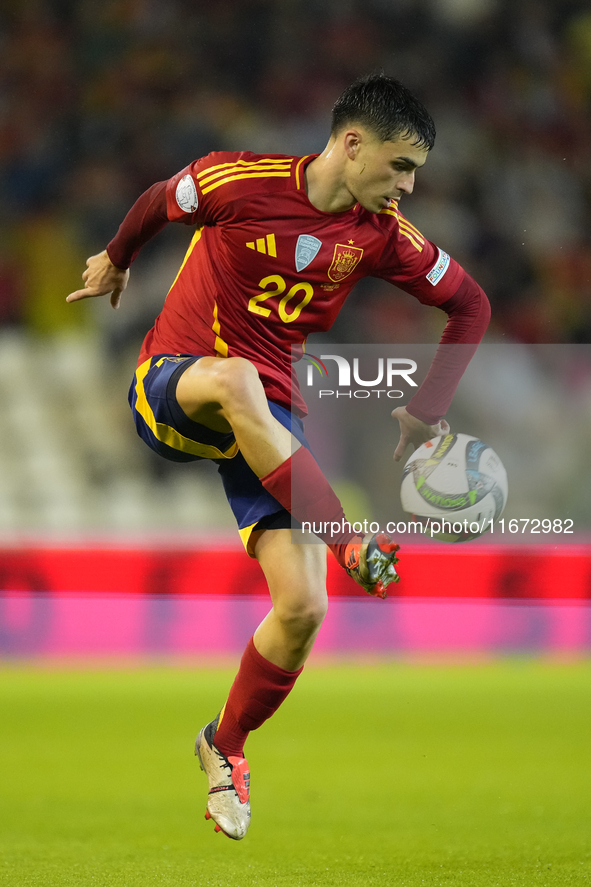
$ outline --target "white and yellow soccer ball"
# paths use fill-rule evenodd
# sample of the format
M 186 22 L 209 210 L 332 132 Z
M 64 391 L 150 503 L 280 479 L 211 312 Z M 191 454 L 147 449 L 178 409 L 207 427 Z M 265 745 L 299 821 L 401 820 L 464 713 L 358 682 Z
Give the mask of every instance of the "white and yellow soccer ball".
M 401 484 L 402 509 L 423 525 L 423 534 L 440 541 L 457 542 L 475 539 L 491 528 L 504 510 L 508 494 L 507 474 L 501 460 L 491 447 L 475 437 L 462 433 L 454 434 L 450 433 L 435 438 L 420 446 L 411 456 L 404 467 Z

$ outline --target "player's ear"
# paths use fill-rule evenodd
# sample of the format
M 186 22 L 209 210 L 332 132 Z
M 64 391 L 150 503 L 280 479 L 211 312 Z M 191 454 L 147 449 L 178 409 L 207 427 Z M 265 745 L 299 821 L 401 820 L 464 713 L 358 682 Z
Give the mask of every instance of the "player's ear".
M 350 160 L 354 161 L 357 157 L 362 140 L 362 136 L 358 129 L 350 129 L 345 132 L 343 137 L 343 143 L 345 152 Z

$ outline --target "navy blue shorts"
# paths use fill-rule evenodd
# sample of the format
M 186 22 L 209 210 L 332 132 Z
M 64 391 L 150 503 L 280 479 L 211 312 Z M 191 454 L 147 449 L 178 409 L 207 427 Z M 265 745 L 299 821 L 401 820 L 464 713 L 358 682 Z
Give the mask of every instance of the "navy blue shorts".
M 191 420 L 183 411 L 176 400 L 176 388 L 180 375 L 200 356 L 163 354 L 151 357 L 137 368 L 129 393 L 129 400 L 138 434 L 156 453 L 172 461 L 183 462 L 211 459 L 216 462 L 228 501 L 236 519 L 241 538 L 249 554 L 253 554 L 249 541 L 253 530 L 288 528 L 292 526 L 291 516 L 271 494 L 266 491 L 257 477 L 247 464 L 239 450 L 232 432 L 227 433 L 217 432 Z M 269 408 L 275 418 L 309 449 L 309 444 L 304 435 L 302 421 L 281 405 L 269 401 Z

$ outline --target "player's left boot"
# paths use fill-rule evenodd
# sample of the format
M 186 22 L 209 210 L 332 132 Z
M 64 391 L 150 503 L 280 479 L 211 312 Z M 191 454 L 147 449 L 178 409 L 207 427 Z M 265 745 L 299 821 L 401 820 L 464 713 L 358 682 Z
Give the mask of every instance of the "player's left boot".
M 400 546 L 394 542 L 388 534 L 380 532 L 376 534 L 369 534 L 362 539 L 350 542 L 345 551 L 345 568 L 347 572 L 368 594 L 385 599 L 387 595 L 386 588 L 391 582 L 398 582 L 400 578 L 396 572 L 394 566 L 398 561 L 396 554 Z
M 209 783 L 209 794 L 205 817 L 216 822 L 215 832 L 221 831 L 233 840 L 240 840 L 245 837 L 250 823 L 250 807 L 249 798 L 250 776 L 248 763 L 245 758 L 234 756 L 225 757 L 213 743 L 219 720 L 219 714 L 215 720 L 206 725 L 199 733 L 195 746 L 195 753 L 198 757 L 201 768 L 207 775 Z

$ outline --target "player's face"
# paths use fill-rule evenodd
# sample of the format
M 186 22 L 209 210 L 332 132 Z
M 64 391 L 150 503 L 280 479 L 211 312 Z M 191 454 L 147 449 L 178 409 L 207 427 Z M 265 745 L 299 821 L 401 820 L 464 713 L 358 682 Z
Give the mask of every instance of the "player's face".
M 368 211 L 376 213 L 384 209 L 392 199 L 399 200 L 404 193 L 409 194 L 413 192 L 416 170 L 425 164 L 429 149 L 413 145 L 412 140 L 406 139 L 384 142 L 367 135 L 360 141 L 347 169 L 347 188 L 358 203 Z

